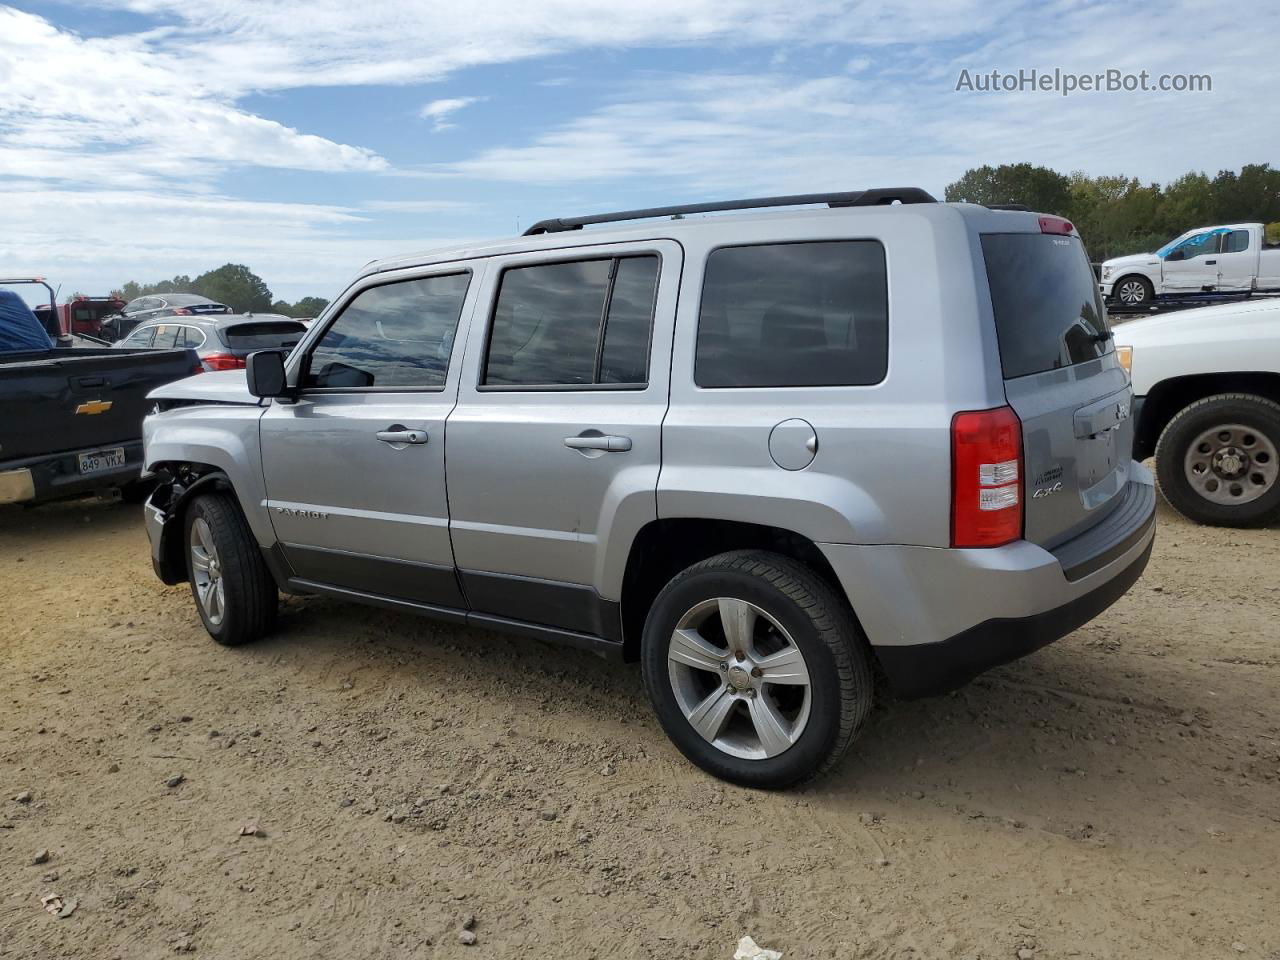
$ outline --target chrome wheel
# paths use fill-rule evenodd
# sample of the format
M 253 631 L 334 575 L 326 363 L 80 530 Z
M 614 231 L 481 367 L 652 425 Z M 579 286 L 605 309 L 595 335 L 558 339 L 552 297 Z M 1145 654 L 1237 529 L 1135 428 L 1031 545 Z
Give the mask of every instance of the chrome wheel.
M 1198 494 L 1211 502 L 1228 506 L 1249 503 L 1259 498 L 1274 486 L 1280 473 L 1276 447 L 1272 440 L 1256 429 L 1233 423 L 1220 425 L 1201 433 L 1189 446 L 1184 459 L 1185 478 Z
M 804 732 L 811 709 L 811 682 L 803 654 L 783 626 L 761 607 L 739 599 L 720 597 L 699 602 L 679 619 L 668 647 L 668 676 L 677 704 L 688 722 L 703 738 L 725 754 L 746 759 L 763 759 L 777 756 L 793 746 Z
M 1116 292 L 1116 296 L 1123 304 L 1136 305 L 1144 302 L 1147 298 L 1146 286 L 1141 280 L 1131 279 L 1121 283 Z
M 190 540 L 190 550 L 193 582 L 198 600 L 208 621 L 215 626 L 221 624 L 225 613 L 225 591 L 222 567 L 209 525 L 203 517 L 197 517 L 191 525 Z

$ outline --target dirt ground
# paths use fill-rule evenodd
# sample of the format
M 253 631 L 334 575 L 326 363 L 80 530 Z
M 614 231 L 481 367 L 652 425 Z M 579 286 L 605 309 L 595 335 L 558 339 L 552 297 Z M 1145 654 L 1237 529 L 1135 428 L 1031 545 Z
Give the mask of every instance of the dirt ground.
M 1235 532 L 1194 527 L 1163 508 L 1154 558 L 1143 580 L 1103 617 L 1055 645 L 942 699 L 885 705 L 835 774 L 797 793 L 765 794 L 722 785 L 689 766 L 666 741 L 644 701 L 637 668 L 558 648 L 320 599 L 288 600 L 275 638 L 243 649 L 220 649 L 203 633 L 186 587 L 165 588 L 153 577 L 137 507 L 90 502 L 0 512 L 0 957 L 19 958 L 273 957 L 724 958 L 745 933 L 787 958 L 1280 957 L 1280 531 Z M 55 893 L 76 907 L 65 919 L 42 910 L 40 897 Z M 473 916 L 475 945 L 462 945 L 458 931 Z

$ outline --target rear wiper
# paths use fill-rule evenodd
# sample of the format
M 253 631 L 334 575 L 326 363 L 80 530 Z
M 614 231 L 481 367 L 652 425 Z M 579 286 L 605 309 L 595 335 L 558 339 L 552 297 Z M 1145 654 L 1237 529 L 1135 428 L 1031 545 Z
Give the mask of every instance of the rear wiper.
M 1113 331 L 1108 330 L 1097 333 L 1093 336 L 1093 340 L 1101 343 L 1105 343 L 1113 338 Z

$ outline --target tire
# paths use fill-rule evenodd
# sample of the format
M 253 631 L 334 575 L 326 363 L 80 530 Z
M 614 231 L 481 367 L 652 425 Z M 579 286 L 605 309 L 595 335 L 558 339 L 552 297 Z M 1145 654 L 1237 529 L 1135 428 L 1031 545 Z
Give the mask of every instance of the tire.
M 235 646 L 259 639 L 274 627 L 277 610 L 277 587 L 265 565 L 258 546 L 234 498 L 224 493 L 210 493 L 197 496 L 188 507 L 184 519 L 184 546 L 188 577 L 196 607 L 206 630 L 215 641 L 226 646 Z
M 1117 280 L 1112 288 L 1112 297 L 1116 303 L 1128 308 L 1149 306 L 1154 299 L 1154 289 L 1150 280 L 1139 275 L 1127 275 Z
M 1197 523 L 1231 527 L 1258 527 L 1280 522 L 1280 405 L 1263 397 L 1246 394 L 1222 394 L 1199 400 L 1180 411 L 1162 432 L 1155 451 L 1157 480 L 1162 494 L 1175 510 Z
M 787 557 L 763 551 L 744 550 L 724 553 L 687 568 L 671 580 L 657 596 L 646 619 L 641 656 L 645 688 L 664 731 L 688 760 L 712 775 L 744 786 L 774 789 L 792 786 L 825 773 L 843 756 L 872 706 L 873 674 L 870 650 L 845 601 L 809 568 Z M 752 624 L 748 643 L 734 644 L 737 627 L 726 632 L 724 610 L 732 623 Z M 696 716 L 715 742 L 693 725 Z M 745 658 L 733 656 L 737 645 Z

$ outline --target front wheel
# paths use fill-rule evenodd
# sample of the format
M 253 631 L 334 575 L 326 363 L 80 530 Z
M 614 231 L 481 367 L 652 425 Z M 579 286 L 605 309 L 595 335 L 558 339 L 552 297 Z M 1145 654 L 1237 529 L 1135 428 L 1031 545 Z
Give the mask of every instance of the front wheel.
M 235 500 L 222 492 L 196 496 L 185 514 L 187 569 L 192 594 L 202 621 L 209 635 L 220 644 L 233 646 L 259 639 L 274 626 L 277 610 L 277 587 L 265 565 L 258 546 Z
M 759 551 L 735 551 L 712 557 L 681 572 L 661 591 L 647 617 L 642 652 L 644 683 L 659 720 L 669 737 L 687 758 L 712 775 L 747 786 L 777 789 L 820 775 L 835 764 L 848 747 L 871 708 L 873 679 L 869 650 L 843 600 L 810 569 L 785 556 Z
M 1177 414 L 1160 435 L 1155 454 L 1158 484 L 1167 501 L 1183 515 L 1198 523 L 1234 527 L 1255 527 L 1280 522 L 1280 405 L 1257 395 L 1223 394 L 1196 401 Z
M 1113 298 L 1124 307 L 1144 307 L 1149 305 L 1154 298 L 1154 289 L 1151 281 L 1144 277 L 1132 275 L 1121 278 L 1113 287 Z

